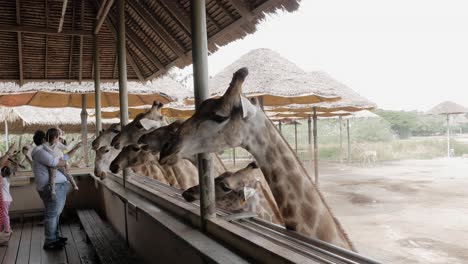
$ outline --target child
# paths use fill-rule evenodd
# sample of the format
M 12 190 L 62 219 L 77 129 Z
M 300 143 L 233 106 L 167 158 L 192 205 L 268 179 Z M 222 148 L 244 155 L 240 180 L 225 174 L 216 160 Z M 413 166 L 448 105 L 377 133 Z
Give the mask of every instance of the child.
M 54 156 L 55 158 L 59 158 L 64 160 L 68 160 L 68 155 L 64 155 L 63 151 L 67 150 L 67 146 L 65 146 L 59 138 L 60 134 L 60 130 L 56 129 L 50 129 L 47 131 L 46 138 L 47 142 L 42 145 L 44 145 L 44 149 Z M 54 200 L 56 195 L 55 188 L 55 181 L 56 171 L 59 170 L 68 180 L 71 184 L 75 191 L 79 189 L 73 177 L 69 174 L 66 166 L 64 167 L 48 167 L 49 179 L 49 183 L 51 190 L 51 196 Z M 78 144 L 74 149 L 69 152 L 74 152 L 79 146 Z M 58 138 L 60 140 L 54 140 Z
M 3 223 L 3 229 L 2 231 L 6 233 L 11 233 L 10 221 L 9 216 L 9 207 L 12 201 L 12 197 L 10 193 L 10 184 L 9 180 L 11 175 L 11 171 L 10 167 L 6 166 L 5 166 L 1 168 L 2 181 L 1 185 L 2 191 L 2 200 L 4 209 L 2 213 L 3 213 L 2 217 Z

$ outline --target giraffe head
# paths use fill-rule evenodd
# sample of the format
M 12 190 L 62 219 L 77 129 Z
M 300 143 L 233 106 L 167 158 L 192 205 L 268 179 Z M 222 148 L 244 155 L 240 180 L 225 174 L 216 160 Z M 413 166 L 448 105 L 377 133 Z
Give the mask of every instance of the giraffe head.
M 108 129 L 102 131 L 102 133 L 92 141 L 92 149 L 96 151 L 102 147 L 107 146 L 111 143 L 112 139 L 118 134 L 119 134 L 121 130 L 121 126 L 120 123 L 116 123 L 111 125 Z
M 252 162 L 246 167 L 235 172 L 226 172 L 215 178 L 215 197 L 217 205 L 222 208 L 231 211 L 235 211 L 244 210 L 248 207 L 256 207 L 251 205 L 258 203 L 258 195 L 256 190 L 260 180 L 254 177 L 252 171 L 258 168 L 255 162 Z M 199 184 L 186 190 L 182 194 L 186 201 L 192 202 L 200 199 L 200 191 Z
M 136 144 L 139 138 L 143 135 L 150 132 L 159 127 L 167 124 L 167 120 L 161 113 L 161 109 L 163 104 L 155 101 L 152 106 L 147 112 L 140 114 L 131 122 L 121 129 L 120 133 L 112 139 L 111 146 L 117 149 L 124 147 L 131 144 Z
M 255 126 L 264 124 L 264 119 L 258 115 L 260 108 L 256 100 L 250 101 L 241 95 L 242 85 L 248 73 L 247 68 L 240 68 L 234 75 L 229 87 L 223 96 L 216 99 L 212 98 L 204 101 L 194 115 L 182 124 L 171 141 L 162 149 L 160 160 L 161 164 L 172 164 L 181 158 L 187 158 L 197 153 L 210 152 L 215 152 L 230 147 L 244 146 Z
M 164 146 L 168 145 L 169 143 L 176 133 L 178 129 L 182 124 L 182 120 L 176 120 L 176 121 L 166 126 L 160 127 L 155 130 L 140 137 L 137 144 L 147 145 L 152 152 L 156 153 L 160 153 Z
M 123 169 L 142 165 L 148 161 L 144 158 L 148 157 L 149 149 L 147 145 L 140 146 L 137 144 L 132 144 L 123 148 L 121 152 L 117 156 L 111 163 L 109 167 L 112 173 L 116 173 Z
M 92 143 L 92 148 L 96 151 L 95 160 L 95 165 L 94 174 L 101 178 L 105 178 L 109 169 L 109 166 L 111 162 L 116 156 L 120 151 L 111 147 L 110 143 L 115 136 L 120 132 L 122 126 L 118 123 L 112 125 L 107 129 L 102 131 L 102 132 Z

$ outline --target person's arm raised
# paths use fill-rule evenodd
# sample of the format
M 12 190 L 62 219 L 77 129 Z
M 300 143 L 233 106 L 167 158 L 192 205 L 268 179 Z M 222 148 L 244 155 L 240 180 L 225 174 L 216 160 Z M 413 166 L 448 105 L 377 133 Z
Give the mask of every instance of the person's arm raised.
M 0 166 L 2 167 L 6 165 L 9 157 L 16 151 L 16 142 L 14 142 L 10 147 L 6 153 L 0 159 Z

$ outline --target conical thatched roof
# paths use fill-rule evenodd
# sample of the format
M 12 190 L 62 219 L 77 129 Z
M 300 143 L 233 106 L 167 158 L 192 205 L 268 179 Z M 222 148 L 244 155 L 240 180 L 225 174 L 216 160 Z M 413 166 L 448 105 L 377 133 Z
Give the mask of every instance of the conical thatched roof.
M 81 110 L 76 108 L 43 108 L 27 106 L 22 106 L 11 108 L 4 107 L 0 108 L 0 126 L 3 132 L 5 130 L 4 121 L 8 121 L 8 129 L 10 133 L 32 133 L 39 129 L 45 130 L 54 126 L 58 126 L 66 132 L 73 133 L 79 133 L 81 130 Z M 88 130 L 91 134 L 94 130 L 94 123 L 95 119 L 88 117 Z M 119 122 L 119 120 L 114 119 L 112 120 L 103 120 L 103 127 L 111 123 Z
M 326 101 L 337 101 L 339 98 L 334 91 L 334 87 L 338 84 L 327 79 L 321 79 L 321 76 L 316 76 L 308 74 L 296 65 L 279 55 L 278 53 L 268 49 L 257 49 L 249 52 L 217 74 L 209 81 L 210 92 L 212 96 L 219 96 L 223 95 L 229 85 L 234 72 L 243 67 L 247 67 L 249 71 L 249 75 L 243 85 L 243 93 L 249 97 L 262 96 L 264 106 L 277 106 L 298 103 L 298 104 L 315 103 Z
M 87 108 L 94 108 L 94 83 L 88 82 L 81 83 L 75 82 L 71 83 L 57 82 L 55 83 L 28 83 L 20 87 L 13 83 L 0 83 L 0 105 L 10 107 L 25 105 L 44 107 L 81 107 L 82 101 L 81 95 L 86 93 Z M 185 98 L 192 93 L 191 91 L 169 77 L 163 77 L 144 84 L 136 82 L 130 82 L 128 86 L 129 95 L 128 100 L 129 106 L 151 105 L 153 101 L 158 101 L 165 103 Z M 102 107 L 115 107 L 119 106 L 118 83 L 103 83 L 101 86 L 102 93 L 101 98 L 101 103 Z
M 309 112 L 313 111 L 313 107 L 316 107 L 316 110 L 320 112 L 324 112 L 343 111 L 352 112 L 364 110 L 371 110 L 377 108 L 376 104 L 370 101 L 357 93 L 347 86 L 335 80 L 328 74 L 324 72 L 310 72 L 312 79 L 319 83 L 326 83 L 333 84 L 333 89 L 335 93 L 341 96 L 341 100 L 333 102 L 324 102 L 313 104 L 294 104 L 282 107 L 277 107 L 267 108 L 267 112 L 269 110 L 276 112 Z
M 428 111 L 427 110 L 427 114 L 457 114 L 468 113 L 468 109 L 463 106 L 462 106 L 451 101 L 445 101 L 435 106 Z

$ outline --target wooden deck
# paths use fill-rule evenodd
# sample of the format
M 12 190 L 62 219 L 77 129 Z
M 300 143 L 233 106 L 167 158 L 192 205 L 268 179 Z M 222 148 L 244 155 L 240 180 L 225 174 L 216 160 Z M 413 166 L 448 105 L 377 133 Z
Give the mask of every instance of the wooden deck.
M 8 246 L 0 246 L 0 263 L 5 264 L 28 264 L 56 264 L 60 263 L 79 264 L 87 264 L 98 263 L 95 252 L 92 246 L 86 243 L 86 239 L 84 231 L 80 229 L 79 220 L 76 218 L 63 221 L 60 227 L 61 231 L 61 235 L 68 238 L 68 242 L 64 249 L 57 251 L 47 251 L 43 250 L 44 227 L 41 222 L 42 218 L 26 218 L 22 221 L 17 221 L 12 223 L 13 234 L 10 239 Z

